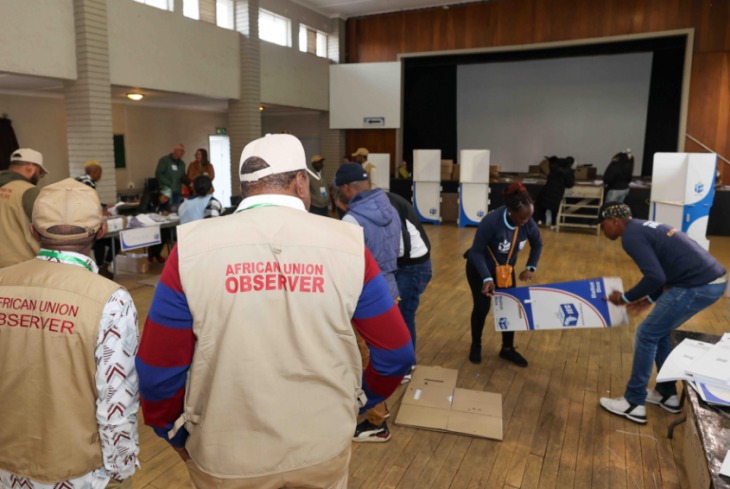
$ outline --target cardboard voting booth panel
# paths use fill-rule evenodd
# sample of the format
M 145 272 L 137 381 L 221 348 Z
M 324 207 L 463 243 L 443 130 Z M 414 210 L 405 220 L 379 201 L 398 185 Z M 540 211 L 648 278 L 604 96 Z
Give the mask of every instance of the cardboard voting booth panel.
M 624 306 L 616 306 L 602 299 L 615 291 L 624 292 L 621 278 L 608 277 L 598 279 L 498 290 L 492 300 L 496 331 L 518 331 L 584 328 L 603 328 L 628 324 L 628 315 Z
M 439 225 L 441 220 L 440 212 L 441 208 L 441 186 L 440 182 L 428 182 L 414 181 L 413 186 L 413 205 L 421 222 Z
M 390 191 L 390 179 L 391 175 L 390 162 L 390 153 L 368 153 L 368 161 L 376 167 L 377 171 L 377 177 L 378 181 L 376 183 L 378 187 L 386 191 Z
M 413 373 L 413 377 L 404 395 L 395 424 L 439 431 L 445 431 L 485 438 L 502 439 L 502 396 L 498 394 L 456 388 L 458 370 L 420 366 Z
M 416 182 L 441 182 L 441 150 L 414 150 L 413 155 L 413 180 Z
M 459 203 L 459 227 L 462 228 L 468 225 L 472 225 L 477 226 L 488 212 L 489 196 L 489 189 L 488 184 L 472 183 L 461 183 L 459 189 L 460 194 Z
M 489 183 L 490 165 L 490 151 L 485 149 L 479 150 L 461 150 L 459 162 L 461 166 L 460 175 L 460 183 Z

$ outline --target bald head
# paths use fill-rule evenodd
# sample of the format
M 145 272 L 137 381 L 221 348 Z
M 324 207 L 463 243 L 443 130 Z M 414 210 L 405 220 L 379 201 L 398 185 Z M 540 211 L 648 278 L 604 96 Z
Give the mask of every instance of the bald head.
M 175 159 L 181 159 L 184 154 L 185 154 L 185 150 L 184 145 L 180 144 L 179 144 L 174 147 L 172 154 Z

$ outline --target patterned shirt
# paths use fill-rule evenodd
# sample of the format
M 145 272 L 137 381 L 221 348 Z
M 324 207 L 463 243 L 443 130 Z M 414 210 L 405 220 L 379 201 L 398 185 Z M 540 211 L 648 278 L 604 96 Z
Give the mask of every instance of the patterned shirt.
M 212 197 L 209 202 L 204 211 L 204 219 L 216 217 L 220 217 L 222 210 L 222 204 L 216 198 Z
M 85 174 L 74 179 L 81 183 L 82 183 L 94 189 L 96 189 L 96 184 L 92 178 L 87 174 Z
M 95 357 L 97 368 L 95 379 L 98 396 L 96 414 L 101 443 L 104 466 L 78 478 L 58 483 L 41 483 L 13 475 L 0 469 L 0 489 L 57 489 L 61 488 L 88 489 L 105 489 L 111 477 L 121 481 L 132 476 L 139 465 L 137 458 L 139 447 L 137 427 L 137 414 L 139 407 L 138 377 L 134 361 L 139 344 L 139 336 L 137 312 L 131 297 L 125 289 L 119 288 L 114 292 L 104 308 L 100 322 Z M 81 260 L 94 272 L 98 274 L 98 266 L 88 256 L 68 251 L 58 252 Z M 39 255 L 37 259 L 59 262 L 73 266 L 84 266 L 79 263 Z M 115 366 L 120 375 L 106 376 L 110 366 Z
M 144 333 L 136 362 L 140 380 L 141 403 L 145 421 L 160 436 L 176 447 L 184 447 L 188 434 L 183 426 L 171 439 L 168 434 L 183 411 L 187 375 L 192 361 L 196 340 L 193 330 L 193 319 L 181 281 L 178 260 L 178 250 L 176 245 L 169 256 L 159 282 L 145 325 Z M 415 356 L 409 332 L 400 313 L 391 296 L 385 279 L 369 250 L 365 248 L 364 254 L 365 270 L 364 282 L 352 322 L 367 344 L 370 352 L 370 361 L 363 373 L 362 388 L 368 398 L 366 406 L 361 409 L 362 413 L 387 399 L 396 389 L 415 361 Z M 274 205 L 290 207 L 306 212 L 303 202 L 298 198 L 282 195 L 258 195 L 244 199 L 238 207 L 238 211 L 262 205 Z

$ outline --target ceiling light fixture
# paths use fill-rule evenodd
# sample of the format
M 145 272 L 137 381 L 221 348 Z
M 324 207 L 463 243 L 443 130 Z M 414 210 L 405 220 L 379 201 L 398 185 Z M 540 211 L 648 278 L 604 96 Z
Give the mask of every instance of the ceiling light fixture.
M 264 109 L 264 107 L 262 106 L 260 106 L 260 111 L 263 111 Z
M 138 101 L 142 100 L 144 96 L 141 94 L 134 93 L 130 93 L 126 95 L 128 98 L 134 101 Z

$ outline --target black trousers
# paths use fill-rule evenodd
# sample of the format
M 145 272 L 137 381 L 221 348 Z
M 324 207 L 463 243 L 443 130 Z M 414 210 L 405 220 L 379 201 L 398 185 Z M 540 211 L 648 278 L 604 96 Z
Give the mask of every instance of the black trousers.
M 535 222 L 541 221 L 547 225 L 553 225 L 557 224 L 558 218 L 558 214 L 560 206 L 560 201 L 556 205 L 548 207 L 543 205 L 544 204 L 536 203 L 534 206 L 534 217 Z M 547 222 L 546 219 L 547 210 L 550 210 L 552 215 L 552 222 Z
M 120 251 L 121 247 L 119 240 L 115 238 L 103 238 L 100 240 L 96 240 L 93 245 L 94 255 L 97 265 L 101 266 L 106 263 L 111 263 L 114 259 L 112 252 L 112 247 L 111 243 L 112 239 L 115 239 L 115 249 L 117 253 Z
M 473 308 L 471 316 L 472 343 L 481 344 L 482 334 L 487 316 L 491 307 L 491 298 L 483 295 L 481 291 L 483 284 L 483 280 L 475 266 L 467 260 L 466 269 L 467 279 L 471 290 L 473 301 Z M 514 332 L 502 332 L 502 346 L 508 348 L 512 348 L 514 341 Z M 513 269 L 512 277 L 513 287 L 515 287 L 516 281 Z

